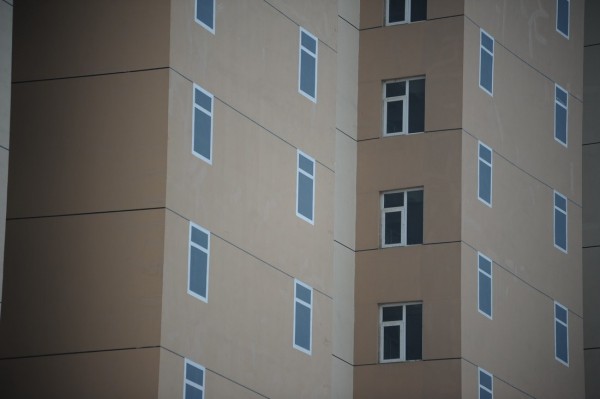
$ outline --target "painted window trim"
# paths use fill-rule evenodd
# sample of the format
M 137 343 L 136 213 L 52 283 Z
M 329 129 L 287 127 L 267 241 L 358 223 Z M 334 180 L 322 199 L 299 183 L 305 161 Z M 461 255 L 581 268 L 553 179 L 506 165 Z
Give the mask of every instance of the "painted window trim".
M 478 192 L 477 194 L 480 201 L 492 209 L 493 203 L 493 152 L 492 148 L 480 141 L 478 141 L 478 149 L 477 147 L 478 155 Z M 479 185 L 480 184 L 481 164 L 482 162 L 490 167 L 490 202 L 487 201 L 481 197 L 481 189 Z M 481 157 L 480 152 L 481 147 L 483 147 L 490 151 L 491 157 L 491 162 L 487 161 Z
M 409 104 L 410 100 L 410 93 L 409 86 L 411 81 L 426 80 L 426 76 L 415 76 L 417 77 L 387 80 L 383 81 L 382 93 L 383 103 L 383 110 L 382 133 L 383 137 L 389 137 L 405 135 L 419 134 L 425 132 L 409 132 L 410 110 Z M 403 124 L 401 132 L 387 133 L 387 121 L 388 103 L 398 101 L 403 100 Z M 401 96 L 389 97 L 386 96 L 387 88 L 387 84 L 398 83 L 399 82 L 406 82 L 405 89 L 405 95 Z
M 208 31 L 214 35 L 215 33 L 215 26 L 216 26 L 215 22 L 216 4 L 216 0 L 212 0 L 213 4 L 212 24 L 212 28 L 203 21 L 197 18 L 197 12 L 198 2 L 203 0 L 194 0 L 194 19 L 196 23 L 200 25 Z
M 569 352 L 570 348 L 569 347 L 569 328 L 568 324 L 569 318 L 569 312 L 568 308 L 556 301 L 554 301 L 554 339 L 555 359 L 567 367 L 569 367 L 569 361 L 570 357 Z M 566 350 L 567 356 L 567 362 L 561 359 L 557 355 L 557 342 L 558 344 L 556 333 L 556 324 L 558 323 L 566 327 L 567 335 L 566 339 L 567 351 Z M 565 311 L 566 315 L 566 323 L 559 319 L 556 314 L 556 308 L 557 306 L 561 308 Z
M 296 186 L 296 216 L 314 226 L 315 212 L 315 192 L 316 170 L 316 162 L 314 158 L 310 156 L 298 149 L 297 150 L 297 163 Z M 307 177 L 311 179 L 312 183 L 312 219 L 310 219 L 300 213 L 298 207 L 299 206 L 300 173 Z M 300 167 L 300 157 L 302 156 L 312 162 L 313 166 L 313 174 L 311 175 L 302 169 Z
M 556 21 L 555 27 L 557 32 L 561 35 L 568 40 L 570 36 L 570 21 L 571 17 L 570 6 L 571 1 L 569 0 L 563 0 L 567 2 L 568 6 L 567 27 L 567 32 L 566 34 L 560 30 L 559 29 L 559 3 L 561 0 L 556 0 Z
M 491 395 L 492 399 L 493 399 L 493 374 L 492 374 L 480 367 L 478 367 L 478 384 L 479 388 L 478 393 L 478 398 L 481 399 L 481 389 L 483 389 Z M 491 389 L 481 384 L 481 373 L 486 374 L 491 380 L 491 385 L 492 385 Z
M 198 158 L 204 161 L 210 165 L 212 165 L 213 151 L 213 142 L 214 138 L 213 131 L 214 109 L 214 98 L 213 94 L 209 92 L 196 83 L 193 84 L 192 101 L 193 105 L 192 120 L 192 154 Z M 195 110 L 197 109 L 210 117 L 210 147 L 209 151 L 210 157 L 208 158 L 199 153 L 195 152 L 195 136 L 194 132 L 195 128 Z M 210 111 L 196 103 L 195 98 L 196 89 L 211 98 L 211 108 Z
M 391 26 L 410 23 L 412 22 L 410 19 L 412 3 L 412 0 L 406 0 L 405 3 L 405 18 L 403 21 L 391 22 L 389 20 L 390 11 L 389 13 L 390 0 L 386 0 L 385 17 L 385 26 Z
M 478 302 L 478 311 L 483 315 L 489 319 L 493 321 L 493 261 L 488 257 L 481 252 L 477 252 L 478 258 L 477 263 L 478 261 L 478 298 L 477 296 Z M 479 282 L 479 278 L 480 274 L 482 274 L 489 279 L 490 283 L 490 314 L 488 314 L 480 308 L 479 303 L 480 295 L 481 295 Z M 490 264 L 490 273 L 485 272 L 481 267 L 481 258 L 487 260 Z
M 184 372 L 183 395 L 183 399 L 186 399 L 186 385 L 189 385 L 198 389 L 202 391 L 203 397 L 205 396 L 205 387 L 206 371 L 205 367 L 187 358 L 184 358 Z M 187 379 L 187 364 L 197 369 L 202 370 L 202 384 L 201 386 L 193 381 Z
M 308 355 L 312 355 L 312 340 L 313 324 L 312 320 L 313 312 L 313 305 L 314 299 L 313 292 L 313 288 L 310 286 L 297 279 L 294 279 L 294 311 L 293 318 L 294 322 L 293 329 L 293 338 L 292 342 L 293 344 L 293 348 L 298 350 Z M 296 344 L 296 335 L 295 337 L 297 319 L 296 318 L 296 305 L 297 303 L 308 308 L 310 313 L 309 334 L 309 350 L 303 347 Z M 310 291 L 310 297 L 311 303 L 309 304 L 301 299 L 297 295 L 297 285 L 300 285 Z
M 206 229 L 190 221 L 189 224 L 189 234 L 188 257 L 188 279 L 187 290 L 188 294 L 208 304 L 210 265 L 210 245 L 211 233 Z M 192 246 L 198 249 L 203 252 L 207 254 L 206 287 L 206 297 L 203 296 L 195 292 L 190 289 L 191 275 L 191 248 Z M 192 241 L 192 233 L 194 228 L 195 228 L 207 234 L 207 248 L 204 248 L 198 244 Z
M 494 79 L 494 61 L 495 45 L 495 41 L 494 37 L 481 28 L 480 29 L 480 44 L 479 49 L 480 47 L 479 60 L 479 79 L 478 83 L 480 88 L 489 95 L 493 97 Z M 492 59 L 491 84 L 491 91 L 481 85 L 481 74 L 482 70 L 481 57 L 481 50 L 483 50 L 487 53 L 491 55 Z M 491 52 L 483 46 L 483 35 L 485 35 L 492 40 L 492 50 Z
M 555 83 L 555 87 L 554 104 L 555 104 L 554 111 L 554 136 L 555 140 L 566 148 L 568 148 L 568 123 L 569 119 L 568 104 L 569 93 L 559 85 Z M 557 136 L 556 115 L 557 107 L 560 107 L 564 109 L 566 114 L 565 129 L 565 142 L 561 141 Z M 560 89 L 565 95 L 566 99 L 566 104 L 562 104 L 557 97 L 557 93 Z
M 302 95 L 307 98 L 311 101 L 316 104 L 317 103 L 318 85 L 318 53 L 319 41 L 317 37 L 302 27 L 299 27 L 299 47 L 298 70 L 298 92 Z M 315 93 L 314 97 L 309 94 L 304 92 L 301 88 L 302 66 L 301 67 L 302 55 L 303 51 L 314 58 L 315 66 L 315 78 L 314 89 Z M 315 40 L 315 52 L 313 52 L 307 48 L 303 47 L 302 42 L 302 35 L 305 34 L 311 38 Z
M 566 254 L 568 253 L 568 201 L 567 197 L 558 192 L 559 191 L 554 190 L 553 195 L 554 212 L 553 213 L 553 236 L 554 246 L 558 249 Z M 562 248 L 556 244 L 556 233 L 557 232 L 556 227 L 557 227 L 556 222 L 556 212 L 557 210 L 565 215 L 565 248 Z M 556 199 L 556 195 L 557 195 L 564 199 L 566 205 L 564 210 L 557 206 Z
M 379 363 L 393 363 L 406 362 L 421 361 L 422 359 L 406 360 L 406 307 L 412 305 L 422 305 L 423 302 L 416 301 L 418 302 L 411 302 L 389 303 L 379 305 Z M 384 359 L 384 328 L 389 326 L 400 326 L 401 335 L 400 338 L 400 357 L 392 359 Z M 398 320 L 383 322 L 383 309 L 387 307 L 398 307 L 402 305 L 402 320 L 398 321 Z
M 422 245 L 422 243 L 416 244 L 407 244 L 407 233 L 408 229 L 407 220 L 408 214 L 407 210 L 408 192 L 419 191 L 424 191 L 423 186 L 418 188 L 414 188 L 401 190 L 394 190 L 381 192 L 380 197 L 380 222 L 381 248 Z M 385 244 L 385 214 L 389 212 L 397 212 L 402 211 L 402 219 L 401 223 L 402 235 L 402 239 L 401 243 Z M 384 199 L 386 194 L 393 194 L 396 193 L 404 193 L 404 205 L 402 206 L 390 208 L 384 208 Z

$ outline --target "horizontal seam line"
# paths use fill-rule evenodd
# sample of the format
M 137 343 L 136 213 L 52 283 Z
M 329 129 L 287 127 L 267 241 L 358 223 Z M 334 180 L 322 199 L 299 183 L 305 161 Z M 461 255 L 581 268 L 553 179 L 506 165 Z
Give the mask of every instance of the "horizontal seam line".
M 371 29 L 383 28 L 399 26 L 408 25 L 423 22 L 435 21 L 444 19 L 460 17 L 464 16 L 464 14 L 457 14 L 455 15 L 445 16 L 434 18 L 430 18 L 423 20 L 415 21 L 411 21 L 403 23 L 398 23 L 391 25 L 386 25 L 384 24 L 376 26 L 365 28 L 359 29 L 360 31 L 373 30 Z
M 354 364 L 353 367 L 370 366 L 377 366 L 381 365 L 382 366 L 402 364 L 410 364 L 418 362 L 425 362 L 442 361 L 461 360 L 461 357 L 449 357 L 447 358 L 434 358 L 422 359 L 418 359 L 407 361 L 398 361 L 382 362 L 370 363 Z
M 336 130 L 337 130 L 346 136 L 351 139 L 355 142 L 357 142 L 357 139 L 356 139 L 341 129 L 337 127 L 336 126 Z
M 513 385 L 507 381 L 502 378 L 498 377 L 497 375 L 492 373 L 493 378 L 495 378 L 509 386 L 515 389 L 531 398 L 535 399 L 536 398 L 525 391 Z M 475 367 L 481 367 L 470 360 L 464 357 L 462 357 L 463 360 L 469 363 Z M 485 370 L 489 372 L 487 369 Z
M 343 17 L 339 14 L 338 13 L 338 17 L 353 27 L 358 31 L 360 31 L 360 29 L 352 23 L 345 18 Z
M 432 133 L 438 133 L 452 131 L 460 131 L 462 130 L 461 126 L 456 128 L 450 128 L 430 130 L 426 130 L 422 132 L 411 133 L 403 134 L 397 134 L 386 136 L 381 135 L 377 137 L 368 138 L 364 139 L 358 139 L 357 142 L 374 140 L 381 139 L 388 139 L 398 137 L 418 136 L 420 135 Z
M 153 345 L 151 346 L 129 347 L 121 348 L 101 349 L 66 352 L 49 353 L 33 355 L 29 355 L 8 357 L 0 358 L 0 360 L 11 360 L 28 359 L 42 357 L 62 356 L 83 354 L 94 353 L 113 352 L 134 350 L 160 348 L 160 345 Z
M 84 212 L 77 213 L 59 214 L 46 215 L 32 216 L 14 217 L 8 218 L 5 220 L 10 221 L 27 220 L 34 219 L 55 218 L 60 217 L 81 216 L 90 215 L 131 212 L 156 210 L 167 209 L 163 206 L 161 207 L 137 208 L 125 209 L 100 211 Z
M 600 244 L 595 244 L 597 245 L 582 246 L 582 249 L 587 249 L 596 248 L 600 247 Z
M 597 142 L 583 143 L 582 146 L 593 145 L 600 144 L 600 141 Z
M 463 241 L 459 240 L 453 240 L 455 241 L 450 241 L 428 242 L 419 244 L 409 245 L 401 245 L 386 247 L 385 248 L 381 247 L 368 248 L 364 249 L 358 249 L 354 251 L 356 252 L 362 252 L 380 250 L 387 250 L 397 248 L 402 248 L 415 247 L 429 245 L 440 245 L 457 243 L 461 243 Z
M 7 2 L 9 1 L 3 0 L 2 0 L 3 2 L 12 7 L 14 7 L 14 5 L 9 3 Z
M 5 151 L 10 151 L 10 149 L 6 147 L 5 147 L 2 145 L 0 145 L 0 148 L 7 150 Z
M 584 350 L 600 350 L 600 347 L 584 347 Z
M 355 366 L 351 363 L 347 361 L 339 356 L 336 355 L 332 353 L 332 357 L 333 357 L 340 360 L 341 361 L 353 367 Z
M 37 79 L 18 81 L 13 81 L 12 84 L 35 83 L 40 82 L 44 82 L 60 80 L 75 79 L 82 78 L 95 77 L 115 75 L 131 73 L 144 72 L 160 70 L 165 70 L 170 69 L 169 65 L 164 67 L 159 67 L 142 69 L 123 71 L 118 71 L 102 73 L 90 74 L 78 75 L 58 77 L 42 79 Z
M 584 45 L 584 48 L 596 46 L 600 45 L 600 43 L 591 43 L 593 44 Z
M 341 242 L 335 239 L 333 241 L 353 252 L 357 252 L 355 250 Z

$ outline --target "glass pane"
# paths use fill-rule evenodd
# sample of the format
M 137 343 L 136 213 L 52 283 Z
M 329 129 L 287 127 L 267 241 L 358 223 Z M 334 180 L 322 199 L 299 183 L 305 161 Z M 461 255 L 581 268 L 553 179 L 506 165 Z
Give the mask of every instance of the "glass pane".
M 561 322 L 567 323 L 567 310 L 557 304 L 555 306 L 555 311 L 556 317 L 557 319 L 563 321 Z
M 214 29 L 213 17 L 214 9 L 214 0 L 196 0 L 196 18 L 201 21 L 212 29 Z
M 558 210 L 555 210 L 555 227 L 554 231 L 555 239 L 555 244 L 560 248 L 566 250 L 567 243 L 566 220 L 566 215 Z
M 491 203 L 491 167 L 483 162 L 479 160 L 479 198 L 480 198 L 488 203 Z
M 556 87 L 556 100 L 561 103 L 561 104 L 566 106 L 567 104 L 567 92 L 558 87 Z
M 194 365 L 188 364 L 186 362 L 186 372 L 185 376 L 187 380 L 191 381 L 201 386 L 203 386 L 203 375 L 204 373 L 202 369 L 192 366 Z
M 185 389 L 185 399 L 203 399 L 203 392 L 199 389 L 195 387 L 188 384 L 186 384 Z
M 557 30 L 561 31 L 567 37 L 569 33 L 569 4 L 568 0 L 558 0 L 557 7 Z
M 416 21 L 426 20 L 427 18 L 427 0 L 412 0 L 411 5 L 411 21 L 415 22 Z
M 487 259 L 482 256 L 479 256 L 479 265 L 478 263 L 479 269 L 480 269 L 491 275 L 491 262 Z
M 480 390 L 479 399 L 492 399 L 493 397 L 491 393 L 482 388 L 480 388 Z
M 298 213 L 310 220 L 313 220 L 313 180 L 305 175 L 298 172 Z
M 403 320 L 403 306 L 389 306 L 387 307 L 383 307 L 382 310 L 382 320 L 383 322 L 390 321 L 399 321 Z
M 555 137 L 561 142 L 566 144 L 567 136 L 567 110 L 561 106 L 557 104 L 555 107 Z
M 480 370 L 479 375 L 479 384 L 484 387 L 490 390 L 492 390 L 492 376 Z
M 297 298 L 309 304 L 311 304 L 311 290 L 308 289 L 300 284 L 296 283 L 296 298 Z
M 481 43 L 482 47 L 483 47 L 493 54 L 493 48 L 494 42 L 493 38 L 492 38 L 483 32 L 481 32 Z
M 195 91 L 195 103 L 199 106 L 205 110 L 210 113 L 212 108 L 212 98 L 200 90 L 196 88 Z
M 211 148 L 211 117 L 198 109 L 194 108 L 194 135 L 193 146 L 194 151 L 207 159 L 211 158 L 210 150 Z
M 311 55 L 305 51 L 301 51 L 301 66 L 300 89 L 305 93 L 311 97 L 315 99 L 316 73 L 316 59 Z
M 491 316 L 492 307 L 491 306 L 491 295 L 492 291 L 491 282 L 491 278 L 487 276 L 480 272 L 479 273 L 479 299 L 478 297 L 479 305 L 479 310 L 490 316 Z
M 388 7 L 388 19 L 389 23 L 402 22 L 406 21 L 406 15 L 405 11 L 406 7 L 405 0 L 389 0 Z
M 386 208 L 399 207 L 404 205 L 404 197 L 405 193 L 403 192 L 400 192 L 396 193 L 388 193 L 384 194 L 384 208 Z
M 558 323 L 555 323 L 556 327 L 556 357 L 560 359 L 566 363 L 568 362 L 568 336 L 567 327 Z
M 416 191 L 411 191 L 407 192 L 407 245 L 420 244 L 423 242 L 423 190 Z
M 417 80 L 413 80 L 409 82 L 409 133 L 424 132 L 425 99 L 425 79 L 419 79 Z
M 386 103 L 387 108 L 386 117 L 386 134 L 397 133 L 403 133 L 403 114 L 404 100 L 398 100 L 396 101 L 390 101 Z
M 566 212 L 566 208 L 567 206 L 566 202 L 566 198 L 557 193 L 554 194 L 555 202 L 555 207 L 556 207 Z
M 296 345 L 310 351 L 310 326 L 311 320 L 310 309 L 306 306 L 296 302 L 295 305 L 295 335 L 294 337 Z
M 206 233 L 199 229 L 192 226 L 192 242 L 206 249 L 208 249 L 208 236 Z
M 406 81 L 402 81 L 400 82 L 396 82 L 386 83 L 385 88 L 386 88 L 386 92 L 385 94 L 386 98 L 394 97 L 398 96 L 402 96 L 406 94 Z
M 301 154 L 299 154 L 299 168 L 301 169 L 312 176 L 313 176 L 313 169 L 314 165 L 313 161 L 306 157 Z
M 301 41 L 302 47 L 306 48 L 307 49 L 314 54 L 316 53 L 317 43 L 317 41 L 304 32 L 302 32 L 301 37 Z
M 488 91 L 492 93 L 493 69 L 493 57 L 482 49 L 481 52 L 480 80 L 480 85 Z
M 190 247 L 190 273 L 189 290 L 203 297 L 206 297 L 207 285 L 207 261 L 208 259 L 207 254 L 194 247 Z
M 385 240 L 384 244 L 388 245 L 395 244 L 400 244 L 402 241 L 402 228 L 401 224 L 402 220 L 402 211 L 397 211 L 395 212 L 389 212 L 385 213 Z
M 387 360 L 392 359 L 400 359 L 400 326 L 388 326 L 384 327 L 383 350 L 383 359 Z
M 491 164 L 492 162 L 492 153 L 490 149 L 481 144 L 479 146 L 479 157 L 487 162 Z
M 422 304 L 406 305 L 406 360 L 414 360 L 422 358 Z

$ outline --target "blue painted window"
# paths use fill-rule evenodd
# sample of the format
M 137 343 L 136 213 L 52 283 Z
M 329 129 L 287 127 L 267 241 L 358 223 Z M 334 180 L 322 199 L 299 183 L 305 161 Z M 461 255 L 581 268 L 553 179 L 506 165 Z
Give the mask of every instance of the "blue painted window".
M 184 364 L 184 392 L 183 399 L 204 399 L 205 379 L 205 367 L 195 363 L 188 359 L 185 359 Z
M 556 5 L 556 30 L 560 33 L 566 38 L 569 38 L 570 0 L 557 0 Z
M 212 163 L 213 120 L 213 95 L 199 86 L 194 84 L 193 95 L 193 100 L 194 104 L 193 111 L 192 153 L 201 159 L 210 164 Z
M 491 148 L 480 142 L 479 141 L 478 152 L 478 159 L 479 157 L 478 166 L 478 198 L 487 205 L 491 207 L 492 205 L 492 191 L 493 183 L 492 179 L 493 163 L 493 152 Z
M 317 81 L 318 39 L 313 35 L 301 27 L 300 32 L 299 61 L 299 72 L 298 89 L 300 93 L 315 103 L 317 102 Z
M 296 210 L 297 216 L 306 221 L 314 225 L 314 209 L 315 177 L 315 160 L 307 155 L 298 150 L 297 153 L 297 187 Z
M 567 202 L 567 198 L 561 194 L 555 191 L 554 194 L 554 245 L 559 249 L 566 253 L 567 251 L 568 239 L 567 228 L 568 224 Z
M 313 291 L 311 287 L 295 279 L 295 290 L 294 295 L 295 299 L 294 304 L 294 318 L 293 341 L 293 347 L 301 351 L 310 355 L 311 354 L 312 332 L 312 313 Z
M 427 18 L 427 0 L 386 0 L 386 25 L 392 25 L 410 22 L 414 22 L 428 19 Z
M 215 32 L 215 0 L 195 0 L 195 21 L 209 31 L 214 34 Z
M 478 369 L 479 389 L 479 399 L 493 399 L 493 375 L 481 368 Z
M 188 271 L 188 293 L 193 296 L 205 302 L 208 300 L 208 284 L 209 272 L 210 250 L 210 232 L 203 228 L 190 222 L 189 260 Z
M 480 33 L 480 67 L 479 86 L 490 95 L 493 95 L 493 80 L 494 58 L 494 38 L 486 33 L 485 31 L 481 30 Z
M 493 296 L 492 271 L 492 260 L 480 253 L 478 253 L 478 307 L 479 311 L 491 319 L 492 317 L 492 300 Z
M 569 362 L 568 328 L 568 309 L 557 302 L 554 303 L 555 319 L 555 358 L 562 363 L 568 366 Z
M 563 89 L 559 86 L 555 84 L 555 139 L 566 147 L 568 144 L 568 92 Z

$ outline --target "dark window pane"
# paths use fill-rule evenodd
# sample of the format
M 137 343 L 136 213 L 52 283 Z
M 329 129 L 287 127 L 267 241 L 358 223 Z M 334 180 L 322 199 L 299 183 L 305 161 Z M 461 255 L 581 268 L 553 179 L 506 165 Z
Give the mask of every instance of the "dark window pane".
M 196 104 L 210 113 L 212 108 L 212 98 L 200 90 L 199 89 L 195 89 L 195 102 Z
M 492 390 L 492 378 L 489 374 L 485 373 L 482 371 L 480 371 L 479 374 L 479 381 L 480 385 L 489 389 L 490 390 Z
M 189 364 L 186 364 L 186 376 L 185 374 L 186 379 L 191 381 L 201 386 L 203 386 L 203 374 L 204 374 L 203 370 L 193 366 Z
M 302 32 L 301 37 L 301 41 L 302 47 L 306 48 L 307 49 L 313 53 L 316 53 L 317 43 L 317 41 L 304 32 Z
M 195 152 L 208 159 L 212 158 L 210 152 L 211 144 L 211 117 L 199 110 L 195 108 L 194 111 L 194 142 L 193 144 Z
M 313 180 L 305 175 L 300 173 L 298 175 L 298 213 L 310 220 L 314 219 L 313 218 Z
M 387 134 L 403 132 L 403 100 L 396 101 L 391 101 L 387 103 L 386 128 L 386 132 Z
M 422 358 L 422 304 L 406 305 L 406 360 L 414 360 Z
M 304 305 L 295 302 L 295 343 L 296 345 L 310 351 L 310 328 L 311 318 L 310 309 Z
M 492 312 L 491 295 L 492 291 L 491 283 L 491 279 L 487 276 L 480 272 L 479 273 L 479 310 L 490 316 L 491 316 Z
M 491 167 L 483 162 L 479 160 L 479 198 L 480 198 L 488 203 L 491 203 Z
M 409 81 L 409 133 L 420 132 L 424 131 L 425 101 L 425 79 L 420 79 L 416 80 Z
M 185 389 L 185 399 L 203 399 L 203 392 L 199 389 L 188 384 L 186 384 Z
M 207 285 L 207 261 L 208 259 L 207 254 L 194 247 L 190 247 L 190 274 L 189 289 L 193 292 L 203 297 L 206 297 Z
M 486 49 L 493 54 L 494 50 L 493 48 L 494 42 L 493 38 L 492 38 L 484 33 L 482 31 L 481 34 L 481 45 Z
M 560 249 L 566 250 L 567 244 L 566 219 L 566 215 L 558 210 L 555 210 L 555 243 Z
M 401 243 L 402 239 L 401 223 L 402 215 L 402 211 L 395 212 L 387 212 L 385 215 L 385 244 L 388 245 L 393 244 L 397 244 Z
M 566 199 L 562 196 L 557 193 L 556 192 L 554 196 L 555 200 L 555 206 L 560 209 L 566 212 Z
M 492 394 L 482 388 L 480 388 L 480 390 L 479 399 L 491 399 L 493 398 Z
M 557 104 L 555 107 L 555 137 L 560 141 L 566 144 L 567 136 L 567 110 L 561 106 Z
M 214 0 L 196 0 L 196 18 L 212 29 L 214 29 L 213 17 L 214 9 Z
M 567 104 L 567 92 L 558 87 L 556 87 L 556 100 L 562 104 L 566 106 Z
M 422 189 L 417 191 L 411 191 L 407 192 L 407 245 L 420 244 L 423 242 L 423 193 Z
M 426 20 L 427 18 L 427 1 L 425 0 L 412 0 L 411 5 L 411 21 L 417 21 Z
M 566 0 L 558 0 L 557 7 L 557 30 L 561 31 L 567 37 L 569 33 L 569 2 Z
M 492 153 L 490 149 L 482 145 L 480 145 L 479 148 L 479 157 L 484 160 L 491 164 L 492 162 Z
M 400 192 L 396 193 L 390 193 L 384 194 L 384 208 L 386 208 L 399 207 L 404 205 L 404 192 Z
M 555 306 L 556 319 L 560 320 L 565 323 L 567 323 L 567 313 L 566 309 L 565 309 L 557 304 Z
M 403 306 L 390 306 L 388 307 L 383 307 L 382 310 L 382 320 L 383 322 L 390 321 L 399 321 L 403 320 Z
M 405 5 L 406 0 L 389 0 L 388 17 L 389 23 L 402 22 L 406 21 L 406 16 L 405 12 L 406 4 Z
M 492 92 L 493 78 L 493 57 L 482 49 L 481 50 L 481 55 L 480 78 L 480 85 L 484 88 L 491 93 Z
M 566 363 L 568 362 L 568 336 L 567 327 L 558 323 L 554 323 L 556 324 L 556 357 L 560 359 Z
M 400 326 L 385 326 L 384 329 L 383 356 L 383 359 L 387 360 L 390 359 L 396 359 L 400 358 Z
M 491 275 L 491 266 L 492 266 L 491 262 L 487 259 L 481 256 L 479 256 L 479 269 L 480 269 L 487 273 Z
M 301 51 L 301 72 L 300 89 L 305 93 L 311 97 L 315 98 L 316 72 L 316 59 L 311 55 L 305 51 Z
M 305 287 L 300 284 L 296 283 L 296 297 L 301 300 L 309 304 L 311 304 L 311 291 Z
M 208 249 L 208 235 L 204 232 L 199 229 L 192 227 L 192 242 L 206 249 Z
M 310 175 L 313 176 L 313 169 L 314 165 L 313 161 L 299 154 L 299 168 L 306 172 Z
M 400 81 L 402 82 L 397 82 L 387 83 L 385 87 L 386 87 L 386 98 L 394 97 L 398 96 L 402 96 L 406 94 L 406 81 Z

